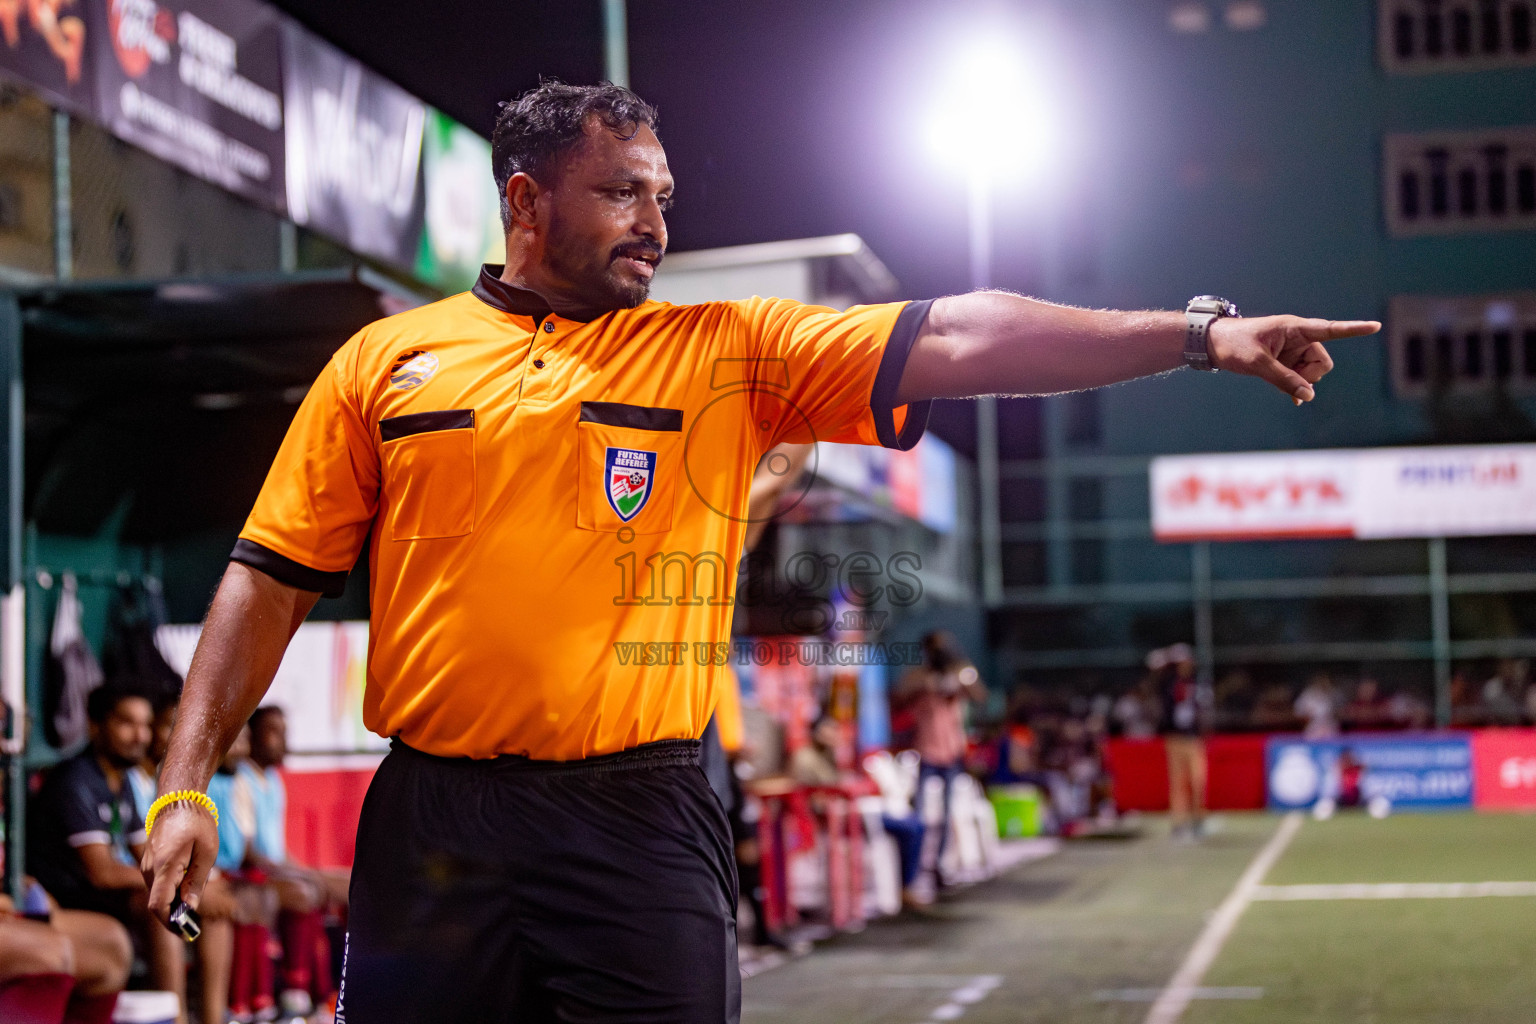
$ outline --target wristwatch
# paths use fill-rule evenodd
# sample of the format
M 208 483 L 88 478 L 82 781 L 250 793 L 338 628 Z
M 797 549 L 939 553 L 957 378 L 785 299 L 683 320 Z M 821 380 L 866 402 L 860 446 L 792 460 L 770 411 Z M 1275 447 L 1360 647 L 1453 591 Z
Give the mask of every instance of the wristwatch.
M 1186 363 L 1197 370 L 1214 372 L 1216 368 L 1211 364 L 1208 341 L 1209 328 L 1214 321 L 1222 317 L 1239 317 L 1240 313 L 1235 305 L 1227 299 L 1211 295 L 1200 295 L 1191 299 L 1186 307 L 1186 336 L 1183 354 Z

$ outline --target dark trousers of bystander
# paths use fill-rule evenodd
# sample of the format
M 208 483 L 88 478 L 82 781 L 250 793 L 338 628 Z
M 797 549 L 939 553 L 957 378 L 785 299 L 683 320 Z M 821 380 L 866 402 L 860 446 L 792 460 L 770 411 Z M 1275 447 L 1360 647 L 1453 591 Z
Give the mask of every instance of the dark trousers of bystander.
M 947 847 L 951 822 L 951 802 L 954 780 L 965 770 L 960 762 L 944 765 L 938 765 L 923 761 L 920 765 L 914 800 L 914 814 L 919 822 L 926 822 L 926 802 L 928 789 L 927 782 L 930 777 L 942 780 L 942 816 L 937 827 L 937 840 L 933 863 L 934 878 L 942 882 L 941 871 L 942 858 Z

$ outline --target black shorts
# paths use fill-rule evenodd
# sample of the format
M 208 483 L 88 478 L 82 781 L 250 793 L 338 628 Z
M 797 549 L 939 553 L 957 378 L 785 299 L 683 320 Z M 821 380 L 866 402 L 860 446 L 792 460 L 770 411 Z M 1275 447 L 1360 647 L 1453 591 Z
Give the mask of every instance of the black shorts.
M 658 1024 L 735 1024 L 739 1017 L 740 988 L 735 935 L 736 877 L 727 821 L 698 766 L 698 741 L 663 741 L 616 754 L 572 762 L 542 762 L 514 756 L 481 761 L 434 757 L 396 741 L 369 787 L 359 826 L 337 1024 L 534 1024 L 538 1022 L 654 1022 Z

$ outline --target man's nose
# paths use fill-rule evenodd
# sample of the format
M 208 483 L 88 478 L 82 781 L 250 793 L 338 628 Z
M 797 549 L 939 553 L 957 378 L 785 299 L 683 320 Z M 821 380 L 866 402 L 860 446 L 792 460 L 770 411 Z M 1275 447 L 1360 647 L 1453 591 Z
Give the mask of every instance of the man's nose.
M 665 250 L 667 240 L 667 233 L 664 214 L 659 201 L 653 197 L 642 205 L 632 229 L 636 234 L 653 239 Z

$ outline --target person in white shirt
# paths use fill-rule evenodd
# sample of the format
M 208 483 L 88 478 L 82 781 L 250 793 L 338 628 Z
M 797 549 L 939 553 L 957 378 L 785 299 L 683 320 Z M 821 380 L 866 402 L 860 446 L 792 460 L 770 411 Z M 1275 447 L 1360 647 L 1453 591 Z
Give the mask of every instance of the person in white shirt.
M 1338 695 L 1329 676 L 1323 672 L 1314 675 L 1308 685 L 1297 698 L 1294 705 L 1294 713 L 1305 722 L 1304 734 L 1307 739 L 1326 739 L 1336 737 L 1340 731 L 1337 717 Z

